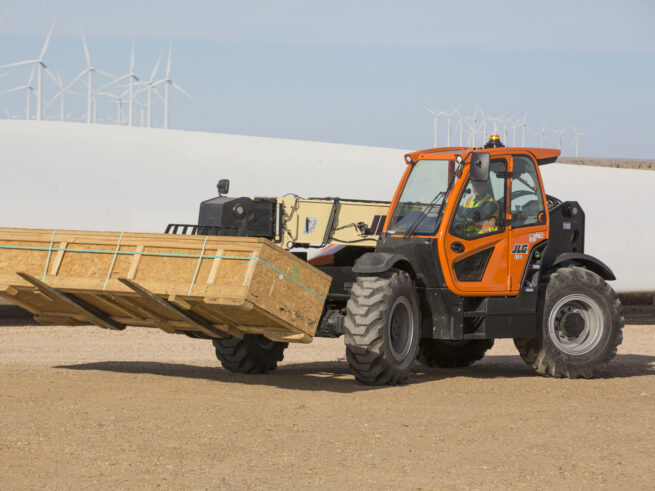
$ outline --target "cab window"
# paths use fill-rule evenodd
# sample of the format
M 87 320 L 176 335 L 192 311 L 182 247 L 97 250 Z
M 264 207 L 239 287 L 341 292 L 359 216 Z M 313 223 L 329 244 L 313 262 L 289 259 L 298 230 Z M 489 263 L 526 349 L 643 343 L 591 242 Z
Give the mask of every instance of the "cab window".
M 507 166 L 505 160 L 493 160 L 490 164 L 490 173 L 489 180 L 485 182 L 473 182 L 469 179 L 459 201 L 451 227 L 451 233 L 455 236 L 468 240 L 472 240 L 478 237 L 498 233 L 504 231 L 503 221 L 498 219 L 504 216 L 505 190 L 505 176 Z
M 538 225 L 545 222 L 544 205 L 538 177 L 534 162 L 530 157 L 517 155 L 513 161 L 513 176 L 511 188 L 511 224 L 513 228 Z

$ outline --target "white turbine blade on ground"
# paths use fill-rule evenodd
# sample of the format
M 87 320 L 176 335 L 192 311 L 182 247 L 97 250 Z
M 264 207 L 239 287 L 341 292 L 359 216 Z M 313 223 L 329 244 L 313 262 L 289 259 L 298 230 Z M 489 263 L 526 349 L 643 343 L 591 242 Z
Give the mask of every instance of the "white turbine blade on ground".
M 171 81 L 170 84 L 171 82 L 172 87 L 173 87 L 191 99 L 195 101 L 196 100 L 192 95 L 182 88 L 177 84 L 176 83 Z
M 27 60 L 23 61 L 0 66 L 0 69 L 15 67 L 38 63 L 41 61 L 39 60 Z
M 81 31 L 81 35 L 85 57 L 87 65 L 87 68 L 91 68 L 91 64 L 90 55 L 83 31 L 82 33 Z
M 163 57 L 163 53 L 164 52 L 160 53 L 159 57 L 152 72 L 150 77 L 148 81 L 151 83 L 153 80 L 159 67 L 161 61 L 162 55 Z
M 48 33 L 42 49 L 40 55 L 39 60 L 42 61 L 45 55 L 52 35 L 55 25 L 56 19 L 53 19 L 50 29 Z

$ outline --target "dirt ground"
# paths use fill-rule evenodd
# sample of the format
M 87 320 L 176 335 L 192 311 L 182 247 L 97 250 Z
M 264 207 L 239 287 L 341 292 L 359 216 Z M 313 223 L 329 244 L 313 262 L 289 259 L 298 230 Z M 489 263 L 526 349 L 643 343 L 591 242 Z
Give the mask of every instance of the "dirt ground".
M 370 388 L 356 384 L 346 365 L 342 340 L 317 340 L 310 345 L 290 346 L 282 366 L 276 373 L 262 376 L 235 375 L 219 368 L 210 342 L 135 328 L 113 333 L 94 327 L 41 327 L 20 319 L 0 319 L 0 489 L 156 488 L 193 489 L 246 488 L 565 488 L 652 489 L 655 485 L 655 315 L 635 310 L 617 357 L 597 380 L 555 380 L 534 375 L 517 355 L 511 341 L 498 341 L 485 359 L 467 370 L 417 369 L 405 387 Z

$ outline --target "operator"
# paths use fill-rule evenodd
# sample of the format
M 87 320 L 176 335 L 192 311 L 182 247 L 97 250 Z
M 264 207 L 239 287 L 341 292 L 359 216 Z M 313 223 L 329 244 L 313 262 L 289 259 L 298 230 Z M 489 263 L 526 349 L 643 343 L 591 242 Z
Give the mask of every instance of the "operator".
M 489 187 L 489 180 L 485 181 L 472 181 L 472 186 L 473 194 L 465 200 L 462 206 L 465 209 L 466 223 L 463 230 L 470 235 L 481 235 L 494 232 L 498 230 L 496 223 L 499 212 L 499 208 L 498 204 L 495 200 Z

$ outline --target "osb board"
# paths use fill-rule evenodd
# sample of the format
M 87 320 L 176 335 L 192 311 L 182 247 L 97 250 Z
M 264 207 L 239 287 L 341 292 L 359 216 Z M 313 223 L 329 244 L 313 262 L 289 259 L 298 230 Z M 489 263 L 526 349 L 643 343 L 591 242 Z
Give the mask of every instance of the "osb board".
M 229 311 L 235 325 L 245 328 L 266 327 L 314 335 L 331 278 L 265 239 L 255 238 L 188 236 L 107 232 L 61 231 L 40 230 L 0 228 L 0 288 L 17 287 L 20 295 L 14 295 L 14 301 L 31 302 L 35 310 L 53 315 L 72 314 L 67 305 L 59 305 L 41 294 L 35 293 L 32 285 L 17 276 L 16 272 L 24 272 L 65 293 L 90 296 L 85 301 L 107 315 L 125 320 L 126 316 L 112 310 L 106 301 L 107 295 L 117 294 L 135 296 L 118 278 L 127 278 L 162 298 L 171 296 L 212 305 L 212 309 Z M 151 306 L 150 318 L 167 323 L 166 315 Z M 132 315 L 134 322 L 143 324 L 146 315 Z M 2 246 L 37 247 L 41 250 L 1 248 Z M 104 295 L 96 302 L 89 299 L 100 294 Z M 205 248 L 202 256 L 222 256 L 198 258 Z M 86 250 L 106 252 L 80 252 Z M 176 258 L 167 254 L 180 254 Z

